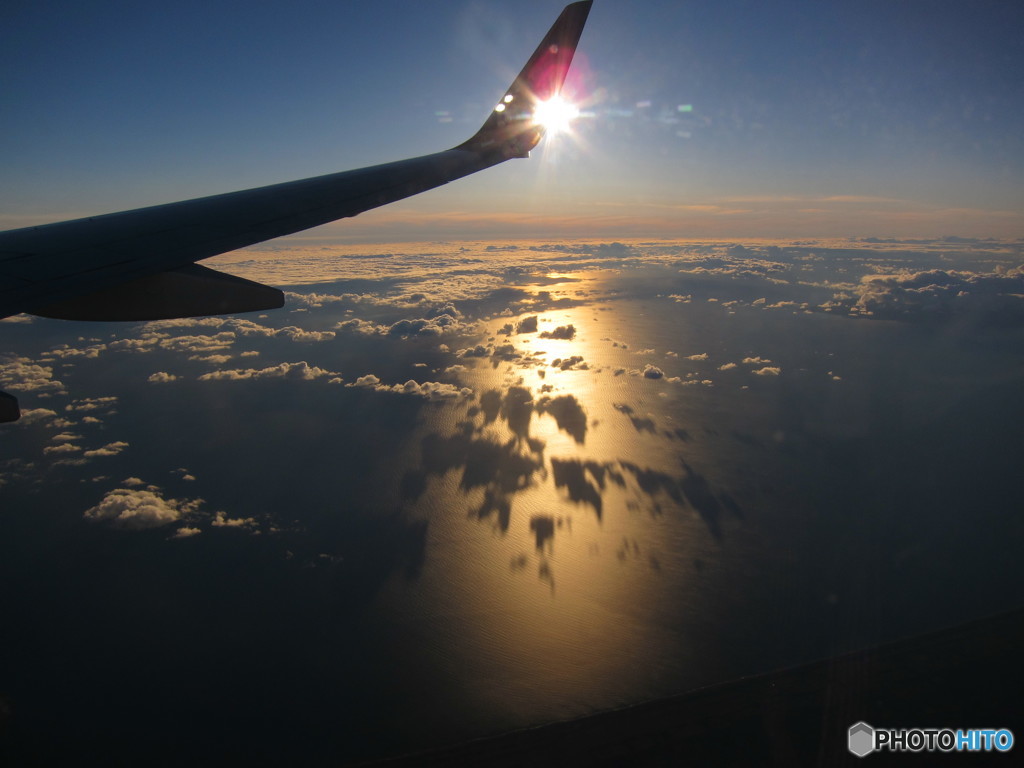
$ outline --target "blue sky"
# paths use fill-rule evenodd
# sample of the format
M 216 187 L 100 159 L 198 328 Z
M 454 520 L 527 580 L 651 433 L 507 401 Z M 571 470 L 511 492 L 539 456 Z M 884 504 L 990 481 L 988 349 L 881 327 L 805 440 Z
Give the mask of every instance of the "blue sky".
M 1023 9 L 1012 3 L 625 2 L 596 0 L 575 66 L 576 87 L 591 116 L 578 120 L 575 136 L 547 142 L 530 162 L 515 162 L 421 197 L 312 233 L 320 241 L 549 236 L 692 237 L 909 236 L 1024 237 L 1024 90 L 1021 86 Z M 414 3 L 384 0 L 374 3 L 187 3 L 151 7 L 128 2 L 8 4 L 0 14 L 0 177 L 0 226 L 9 227 L 171 201 L 373 164 L 450 147 L 472 133 L 563 5 L 549 0 Z

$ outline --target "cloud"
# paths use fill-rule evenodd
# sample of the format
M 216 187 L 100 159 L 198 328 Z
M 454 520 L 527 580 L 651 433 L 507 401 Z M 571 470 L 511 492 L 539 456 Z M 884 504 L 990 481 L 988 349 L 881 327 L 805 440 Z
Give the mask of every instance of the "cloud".
M 41 408 L 23 410 L 20 419 L 16 424 L 22 425 L 26 425 L 42 421 L 56 417 L 57 413 L 51 409 Z
M 255 519 L 251 517 L 247 518 L 230 518 L 222 511 L 217 511 L 211 524 L 215 527 L 220 527 L 246 529 L 252 529 L 256 527 L 257 523 Z
M 731 362 L 719 366 L 717 370 L 724 371 L 731 370 L 736 368 L 739 366 L 735 363 Z
M 50 348 L 47 355 L 53 357 L 61 359 L 79 357 L 91 359 L 98 358 L 101 352 L 107 349 L 107 345 L 103 344 L 94 345 L 84 348 L 72 348 L 65 344 Z
M 217 380 L 235 381 L 253 379 L 278 378 L 285 378 L 293 380 L 311 380 L 327 376 L 336 377 L 340 374 L 311 365 L 304 361 L 293 363 L 284 362 L 278 365 L 260 369 L 236 369 L 215 371 L 200 375 L 197 379 L 202 381 Z
M 686 357 L 686 359 L 693 361 L 703 361 L 708 359 L 709 357 L 708 353 L 700 353 L 698 354 L 694 354 Z
M 125 448 L 129 447 L 129 443 L 122 441 L 116 441 L 108 444 L 100 448 L 85 451 L 83 455 L 88 458 L 113 456 L 122 452 Z
M 379 325 L 375 323 L 357 318 L 341 321 L 335 326 L 336 329 L 364 335 L 371 335 L 387 332 L 387 327 Z
M 546 331 L 539 334 L 540 338 L 559 340 L 571 340 L 575 338 L 576 330 L 574 326 L 571 324 L 564 326 L 560 326 L 551 331 Z
M 643 369 L 642 372 L 643 377 L 650 379 L 660 379 L 664 377 L 664 373 L 662 369 L 652 365 L 646 364 Z
M 278 331 L 273 335 L 287 337 L 292 341 L 300 343 L 310 343 L 327 341 L 335 338 L 336 334 L 332 331 L 307 331 L 293 326 L 289 326 Z
M 136 488 L 121 488 L 109 491 L 97 505 L 85 511 L 83 516 L 87 519 L 98 522 L 107 522 L 115 527 L 130 530 L 140 530 L 159 527 L 172 523 L 193 512 L 203 503 L 201 499 L 179 500 L 162 497 L 160 489 L 150 485 L 148 489 Z
M 160 371 L 152 374 L 148 377 L 147 381 L 151 383 L 168 383 L 174 381 L 178 378 L 177 376 L 166 372 Z
M 345 387 L 356 387 L 372 389 L 376 391 L 406 394 L 422 397 L 431 401 L 438 401 L 456 398 L 473 396 L 473 390 L 466 387 L 459 387 L 450 383 L 434 382 L 424 382 L 420 383 L 413 380 L 409 380 L 403 384 L 386 385 L 376 375 L 368 374 L 358 378 L 355 382 L 347 383 Z
M 58 394 L 64 393 L 64 386 L 61 381 L 53 379 L 53 367 L 35 364 L 29 358 L 19 357 L 10 360 L 0 365 L 0 388 L 21 392 L 49 393 Z
M 289 291 L 285 292 L 288 301 L 294 304 L 300 304 L 308 308 L 321 308 L 326 304 L 340 302 L 349 301 L 353 294 L 343 295 L 322 294 L 314 292 L 302 294 Z
M 534 315 L 523 319 L 516 325 L 516 333 L 519 334 L 535 333 L 538 329 L 538 316 Z
M 79 446 L 69 443 L 61 443 L 56 445 L 47 446 L 43 448 L 43 455 L 50 455 L 61 456 L 65 455 L 76 454 L 84 450 Z
M 191 537 L 201 533 L 201 529 L 194 527 L 182 526 L 169 538 L 174 539 L 179 539 Z
M 228 349 L 235 341 L 237 336 L 234 332 L 225 331 L 212 336 L 206 335 L 191 335 L 171 337 L 162 339 L 158 342 L 159 347 L 166 350 L 194 354 L 206 354 L 218 352 Z M 113 349 L 114 344 L 110 344 Z
M 456 356 L 460 358 L 488 357 L 490 354 L 489 348 L 482 345 L 478 345 L 471 348 L 460 349 L 456 352 Z
M 76 399 L 65 407 L 65 410 L 72 412 L 91 412 L 99 410 L 107 410 L 112 408 L 117 402 L 118 398 L 114 396 Z
M 857 299 L 852 308 L 853 313 L 889 318 L 905 318 L 959 315 L 967 313 L 1016 319 L 1024 318 L 1024 265 L 1011 269 L 985 273 L 936 269 L 887 275 L 872 274 L 864 276 L 856 290 Z
M 522 356 L 511 343 L 494 347 L 491 356 L 494 360 L 510 361 L 508 362 L 522 358 Z
M 387 334 L 393 336 L 439 336 L 447 331 L 454 330 L 459 326 L 459 322 L 453 317 L 445 314 L 436 317 L 399 320 L 387 328 Z
M 781 372 L 781 368 L 774 366 L 765 366 L 765 367 L 751 371 L 756 375 L 763 376 L 778 376 Z
M 558 368 L 563 371 L 574 370 L 589 370 L 589 365 L 585 362 L 582 356 L 575 355 L 565 359 L 557 358 L 551 362 L 551 366 Z

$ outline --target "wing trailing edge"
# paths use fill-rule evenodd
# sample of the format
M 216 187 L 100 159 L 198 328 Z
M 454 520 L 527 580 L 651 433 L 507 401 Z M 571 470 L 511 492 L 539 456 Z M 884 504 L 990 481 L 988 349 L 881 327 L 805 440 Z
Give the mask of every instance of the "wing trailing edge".
M 37 316 L 57 319 L 91 321 L 143 321 L 260 311 L 282 307 L 284 303 L 284 293 L 278 289 L 196 264 L 190 264 L 183 267 L 138 278 L 77 297 L 45 306 L 34 311 Z

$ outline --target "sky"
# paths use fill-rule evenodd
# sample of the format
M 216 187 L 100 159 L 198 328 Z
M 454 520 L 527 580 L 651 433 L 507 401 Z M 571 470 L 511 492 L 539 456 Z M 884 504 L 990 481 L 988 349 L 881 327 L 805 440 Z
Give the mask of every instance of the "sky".
M 1024 233 L 1024 108 L 1022 26 L 1024 11 L 1016 3 L 889 2 L 644 2 L 596 1 L 582 39 L 568 87 L 583 111 L 572 134 L 548 138 L 529 161 L 513 161 L 440 190 L 295 237 L 297 242 L 324 243 L 495 237 L 605 236 L 668 237 L 1023 237 Z M 0 177 L 0 225 L 14 227 L 201 196 L 395 160 L 454 146 L 474 132 L 560 10 L 561 3 L 536 0 L 419 3 L 385 0 L 374 4 L 184 2 L 161 8 L 130 3 L 6 3 L 0 14 Z

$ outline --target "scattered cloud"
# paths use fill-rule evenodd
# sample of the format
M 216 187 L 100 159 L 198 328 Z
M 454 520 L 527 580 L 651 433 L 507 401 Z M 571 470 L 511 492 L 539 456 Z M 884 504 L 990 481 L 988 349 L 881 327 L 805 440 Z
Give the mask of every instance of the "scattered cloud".
M 654 379 L 660 379 L 664 377 L 664 371 L 657 367 L 646 363 L 642 371 L 643 378 Z
M 53 378 L 53 370 L 51 366 L 37 364 L 25 357 L 17 357 L 9 359 L 0 365 L 0 388 L 7 389 L 17 392 L 24 392 L 61 394 L 65 392 L 64 384 L 60 381 Z
M 257 527 L 257 523 L 255 519 L 251 517 L 245 518 L 230 518 L 222 511 L 216 512 L 211 524 L 215 527 L 245 529 L 251 530 Z
M 14 423 L 24 426 L 55 418 L 58 414 L 51 409 L 41 408 L 36 408 L 32 409 L 27 409 L 22 411 L 20 420 Z
M 550 365 L 563 371 L 574 370 L 589 370 L 589 366 L 584 360 L 582 356 L 575 355 L 565 359 L 557 358 L 552 361 Z
M 104 411 L 110 414 L 112 408 L 116 405 L 118 400 L 117 396 L 109 396 L 105 397 L 75 399 L 69 404 L 65 406 L 65 410 L 72 412 L 87 412 Z
M 261 369 L 235 369 L 215 371 L 200 375 L 198 379 L 202 381 L 218 380 L 223 381 L 236 381 L 253 379 L 284 378 L 295 380 L 311 380 L 327 376 L 336 377 L 340 374 L 315 366 L 311 366 L 304 361 L 293 363 L 287 362 Z
M 88 458 L 113 456 L 117 455 L 130 445 L 126 442 L 122 441 L 109 443 L 100 448 L 85 451 L 82 455 Z
M 852 308 L 854 313 L 886 318 L 910 318 L 921 316 L 961 315 L 969 313 L 984 317 L 999 316 L 1015 319 L 1024 318 L 1024 265 L 1012 269 L 986 273 L 936 269 L 917 272 L 903 272 L 895 275 L 873 274 L 864 276 L 856 290 L 857 298 Z
M 83 449 L 79 446 L 71 443 L 62 443 L 55 445 L 47 446 L 43 448 L 43 455 L 64 456 L 80 453 Z
M 473 390 L 467 387 L 459 387 L 450 383 L 436 382 L 424 382 L 420 383 L 413 380 L 409 380 L 403 384 L 386 385 L 375 374 L 368 374 L 358 378 L 355 382 L 350 382 L 344 386 L 349 387 L 355 387 L 372 389 L 376 391 L 413 395 L 434 401 L 473 396 Z
M 559 339 L 563 341 L 570 341 L 575 338 L 575 327 L 571 326 L 560 326 L 553 331 L 544 331 L 541 335 L 541 339 Z
M 120 488 L 108 492 L 98 504 L 85 511 L 84 517 L 89 520 L 108 523 L 115 527 L 130 530 L 139 530 L 159 527 L 175 522 L 196 511 L 202 503 L 202 499 L 180 500 L 164 497 L 158 487 L 150 486 L 146 488 Z

